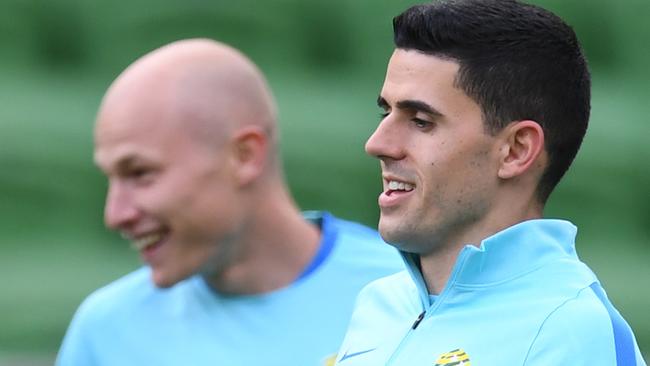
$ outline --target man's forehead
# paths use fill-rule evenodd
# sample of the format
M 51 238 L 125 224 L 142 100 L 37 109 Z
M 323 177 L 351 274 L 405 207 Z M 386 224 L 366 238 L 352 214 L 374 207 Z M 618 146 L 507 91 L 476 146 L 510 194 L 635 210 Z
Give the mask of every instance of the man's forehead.
M 94 163 L 103 168 L 107 168 L 127 158 L 153 159 L 162 154 L 167 150 L 171 149 L 183 139 L 184 134 L 181 128 L 153 115 L 123 115 L 109 114 L 100 115 L 96 123 L 94 137 L 95 152 Z
M 457 82 L 458 72 L 460 66 L 458 62 L 447 58 L 426 54 L 416 50 L 410 50 L 396 49 L 392 56 L 387 69 L 386 77 L 379 96 L 378 105 L 382 108 L 396 108 L 414 111 L 421 111 L 431 115 L 444 116 L 459 115 L 471 110 L 480 110 L 479 105 L 460 88 Z
M 442 90 L 457 89 L 456 84 L 456 78 L 459 67 L 458 63 L 452 60 L 446 59 L 436 56 L 426 54 L 416 50 L 410 50 L 396 49 L 391 57 L 387 68 L 386 75 L 380 96 L 387 100 L 396 98 L 400 99 L 405 98 L 423 99 L 429 93 L 438 90 Z M 400 93 L 407 93 L 412 94 L 407 96 L 393 96 Z
M 428 54 L 417 50 L 403 49 L 396 49 L 393 53 L 389 60 L 387 72 L 398 74 L 404 76 L 424 74 L 434 73 L 439 74 L 446 74 L 454 78 L 456 75 L 460 66 L 458 62 L 454 60 L 440 56 Z
M 140 144 L 153 139 L 159 134 L 161 126 L 156 126 L 150 123 L 142 123 L 143 120 L 115 119 L 104 118 L 98 120 L 95 126 L 94 137 L 95 150 L 104 150 L 115 147 L 133 144 Z
M 103 170 L 108 171 L 117 168 L 117 167 L 144 161 L 153 161 L 159 159 L 164 150 L 158 149 L 152 149 L 150 145 L 134 142 L 136 141 L 117 141 L 113 143 L 96 143 L 93 158 L 95 164 Z

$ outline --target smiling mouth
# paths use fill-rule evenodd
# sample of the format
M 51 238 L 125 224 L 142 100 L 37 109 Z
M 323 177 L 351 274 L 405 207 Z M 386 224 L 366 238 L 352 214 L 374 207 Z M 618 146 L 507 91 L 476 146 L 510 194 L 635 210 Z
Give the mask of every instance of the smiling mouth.
M 162 233 L 157 232 L 131 239 L 131 246 L 134 250 L 141 251 L 147 250 L 152 248 L 160 243 L 163 237 Z
M 412 191 L 415 187 L 413 184 L 394 180 L 387 180 L 387 186 L 386 195 L 389 196 L 394 193 L 404 192 L 408 192 Z

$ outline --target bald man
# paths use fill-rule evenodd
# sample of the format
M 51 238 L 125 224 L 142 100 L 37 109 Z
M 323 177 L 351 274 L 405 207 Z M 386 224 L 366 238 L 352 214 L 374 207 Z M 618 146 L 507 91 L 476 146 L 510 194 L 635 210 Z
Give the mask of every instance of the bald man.
M 93 293 L 78 309 L 65 337 L 57 361 L 58 366 L 127 365 L 266 365 L 323 365 L 339 347 L 357 291 L 372 279 L 399 271 L 402 265 L 396 251 L 383 243 L 376 232 L 358 224 L 338 219 L 325 212 L 300 213 L 286 188 L 278 156 L 276 108 L 264 78 L 253 63 L 235 49 L 210 40 L 184 40 L 167 45 L 139 59 L 119 76 L 105 95 L 97 117 L 95 133 L 95 162 L 109 180 L 104 217 L 107 226 L 121 233 L 140 254 L 146 266 Z

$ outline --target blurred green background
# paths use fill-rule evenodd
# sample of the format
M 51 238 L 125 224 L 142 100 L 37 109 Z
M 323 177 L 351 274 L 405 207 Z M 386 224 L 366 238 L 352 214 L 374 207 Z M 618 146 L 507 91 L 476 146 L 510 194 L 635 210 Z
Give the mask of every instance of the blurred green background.
M 190 37 L 208 37 L 228 42 L 248 54 L 266 73 L 280 105 L 286 175 L 298 202 L 303 209 L 327 209 L 338 215 L 374 226 L 377 220 L 376 198 L 381 186 L 377 162 L 364 154 L 363 144 L 378 122 L 379 111 L 374 104 L 392 48 L 392 17 L 415 2 L 391 0 L 272 1 L 132 0 L 128 2 L 65 0 L 0 0 L 0 257 L 0 365 L 28 365 L 51 364 L 66 327 L 78 304 L 88 293 L 139 266 L 136 256 L 118 236 L 102 228 L 103 195 L 107 184 L 92 164 L 92 124 L 101 96 L 114 77 L 137 57 L 170 41 Z M 650 150 L 647 140 L 650 93 L 649 0 L 539 0 L 534 2 L 554 10 L 575 27 L 590 60 L 593 76 L 593 105 L 590 129 L 575 164 L 552 197 L 546 215 L 571 219 L 579 226 L 578 249 L 583 259 L 598 273 L 613 302 L 632 325 L 645 355 L 650 355 L 650 203 Z

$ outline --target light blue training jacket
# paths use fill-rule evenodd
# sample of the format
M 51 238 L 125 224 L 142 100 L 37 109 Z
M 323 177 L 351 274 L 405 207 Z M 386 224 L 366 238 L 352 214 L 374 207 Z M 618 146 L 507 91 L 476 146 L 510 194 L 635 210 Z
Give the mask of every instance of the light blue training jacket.
M 574 246 L 577 229 L 572 223 L 559 220 L 532 220 L 515 225 L 484 240 L 479 247 L 468 245 L 460 252 L 445 289 L 437 296 L 429 296 L 420 271 L 417 256 L 402 252 L 408 270 L 373 282 L 364 288 L 358 298 L 348 331 L 337 358 L 336 366 L 436 366 L 441 365 L 474 366 L 527 365 L 546 366 L 557 365 L 622 366 L 645 365 L 631 329 L 615 308 L 611 305 L 593 272 L 578 259 Z
M 167 289 L 156 288 L 150 280 L 150 268 L 144 267 L 94 292 L 78 309 L 65 337 L 56 362 L 58 366 L 324 366 L 341 344 L 358 291 L 372 280 L 403 270 L 404 266 L 396 250 L 383 242 L 376 231 L 359 224 L 337 218 L 325 212 L 307 212 L 304 216 L 322 229 L 320 247 L 312 262 L 293 283 L 271 292 L 253 295 L 226 295 L 213 290 L 198 274 Z

